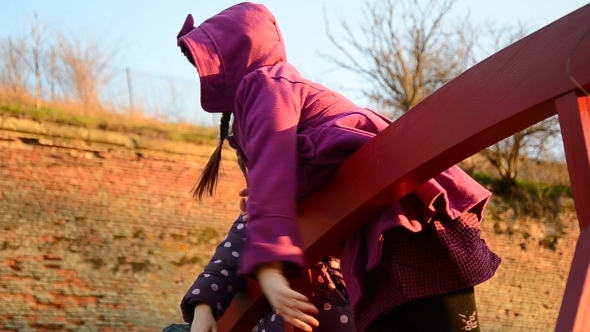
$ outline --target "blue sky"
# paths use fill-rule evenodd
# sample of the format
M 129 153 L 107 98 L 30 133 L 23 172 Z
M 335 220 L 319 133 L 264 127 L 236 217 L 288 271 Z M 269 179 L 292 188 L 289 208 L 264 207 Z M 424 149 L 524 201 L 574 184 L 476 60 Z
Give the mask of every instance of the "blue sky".
M 192 13 L 197 23 L 240 1 L 218 0 L 175 0 L 171 1 L 155 0 L 102 0 L 98 1 L 64 0 L 0 0 L 0 38 L 25 34 L 30 28 L 35 12 L 38 16 L 39 22 L 47 28 L 69 33 L 79 37 L 90 36 L 118 48 L 120 56 L 114 65 L 121 69 L 130 68 L 132 72 L 143 73 L 155 80 L 159 77 L 172 77 L 185 84 L 189 94 L 199 94 L 196 73 L 180 53 L 175 43 L 175 37 L 188 13 Z M 338 70 L 319 56 L 319 52 L 328 53 L 334 50 L 327 39 L 324 28 L 323 7 L 335 24 L 338 17 L 344 17 L 353 24 L 359 20 L 364 0 L 262 0 L 257 2 L 265 4 L 277 18 L 287 44 L 288 59 L 306 76 L 342 92 L 358 103 L 363 104 L 355 88 L 358 80 L 354 75 Z M 456 8 L 458 12 L 463 13 L 469 10 L 474 21 L 492 20 L 500 23 L 521 21 L 534 31 L 587 4 L 585 0 L 459 0 Z M 184 118 L 204 123 L 212 119 L 207 116 L 192 114 Z M 335 30 L 339 27 L 333 24 Z

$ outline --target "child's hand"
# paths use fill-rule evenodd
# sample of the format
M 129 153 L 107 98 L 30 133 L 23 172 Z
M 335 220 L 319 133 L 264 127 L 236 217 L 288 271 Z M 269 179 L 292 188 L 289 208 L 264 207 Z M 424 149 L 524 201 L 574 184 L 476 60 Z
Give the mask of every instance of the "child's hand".
M 239 192 L 240 200 L 240 205 L 239 203 L 240 210 L 240 214 L 243 215 L 243 220 L 246 221 L 248 220 L 247 209 L 247 198 L 249 193 L 249 189 L 247 188 L 245 189 L 244 189 Z
M 212 308 L 207 304 L 203 303 L 199 303 L 196 307 L 193 322 L 191 326 L 191 332 L 217 332 L 216 322 L 214 317 L 212 313 Z
M 287 322 L 296 327 L 305 331 L 312 331 L 312 326 L 318 327 L 319 323 L 314 317 L 305 313 L 318 314 L 318 310 L 310 303 L 308 298 L 301 294 L 296 292 L 289 287 L 288 281 L 282 274 L 282 263 L 271 263 L 260 266 L 257 270 L 257 277 L 264 293 L 271 305 L 283 318 Z

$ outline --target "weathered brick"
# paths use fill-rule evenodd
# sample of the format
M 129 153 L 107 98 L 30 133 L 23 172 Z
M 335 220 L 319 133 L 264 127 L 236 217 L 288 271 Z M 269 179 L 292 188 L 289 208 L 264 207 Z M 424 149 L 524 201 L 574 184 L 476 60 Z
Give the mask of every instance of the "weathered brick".
M 160 153 L 152 154 L 145 151 L 139 159 L 133 150 L 115 149 L 78 150 L 58 145 L 4 144 L 0 150 L 0 331 L 73 330 L 112 331 L 159 331 L 168 324 L 180 323 L 179 300 L 207 261 L 214 248 L 238 213 L 238 193 L 245 185 L 235 161 L 225 159 L 216 196 L 199 202 L 191 197 L 190 191 L 207 158 Z M 504 259 L 496 277 L 476 288 L 481 327 L 485 331 L 552 331 L 559 308 L 577 233 L 574 215 L 570 227 L 555 251 L 540 247 L 536 237 L 526 239 L 495 234 L 491 221 L 484 221 L 482 233 L 489 246 Z

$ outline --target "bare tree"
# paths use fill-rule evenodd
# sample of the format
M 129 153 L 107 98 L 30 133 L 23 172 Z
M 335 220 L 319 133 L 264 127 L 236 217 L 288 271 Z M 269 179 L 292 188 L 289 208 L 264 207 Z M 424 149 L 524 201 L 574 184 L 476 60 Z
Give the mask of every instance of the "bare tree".
M 31 31 L 32 46 L 31 47 L 31 56 L 30 61 L 28 61 L 29 66 L 32 70 L 35 76 L 35 92 L 36 108 L 39 109 L 41 105 L 42 76 L 42 65 L 41 67 L 43 48 L 43 39 L 40 30 L 39 22 L 37 14 L 35 12 L 34 17 L 34 23 L 32 24 Z
M 115 73 L 111 66 L 113 59 L 115 55 L 115 51 L 110 51 L 103 49 L 99 43 L 91 39 L 87 39 L 83 41 L 76 38 L 67 38 L 61 34 L 56 37 L 57 42 L 57 46 L 54 50 L 54 67 L 50 73 L 58 76 L 55 79 L 63 95 L 68 99 L 72 99 L 81 103 L 85 110 L 92 108 L 101 107 L 100 98 L 100 94 L 113 78 Z
M 30 75 L 33 74 L 35 81 L 35 92 L 36 108 L 39 109 L 41 104 L 42 74 L 43 42 L 43 38 L 37 15 L 35 14 L 33 23 L 31 26 L 30 34 L 26 37 L 14 39 L 10 38 L 0 42 L 0 62 L 2 77 L 1 81 L 4 89 L 8 89 L 18 100 L 25 94 L 29 95 L 28 86 Z
M 550 151 L 552 147 L 551 142 L 560 135 L 558 120 L 556 115 L 530 127 L 493 145 L 482 151 L 482 154 L 498 172 L 500 179 L 495 189 L 500 192 L 512 192 L 516 186 L 516 180 L 519 174 L 522 170 L 522 161 L 526 158 L 540 160 L 552 159 Z M 486 26 L 485 34 L 491 42 L 494 53 L 526 36 L 528 28 L 519 22 L 515 25 L 507 25 L 499 26 L 489 23 Z
M 552 117 L 545 120 L 499 142 L 482 151 L 483 155 L 498 172 L 500 179 L 495 189 L 502 192 L 511 192 L 516 186 L 516 180 L 522 167 L 522 161 L 526 158 L 540 160 L 547 160 L 551 139 L 560 134 L 557 118 Z
M 471 25 L 468 15 L 464 17 L 451 17 L 451 11 L 458 0 L 367 0 L 358 28 L 354 30 L 344 19 L 340 23 L 345 33 L 343 39 L 337 39 L 330 32 L 327 17 L 325 21 L 328 36 L 333 44 L 340 50 L 340 56 L 322 55 L 340 67 L 359 74 L 371 84 L 362 91 L 365 96 L 395 117 L 406 112 L 434 91 L 457 76 L 476 62 L 475 45 L 483 45 L 486 40 L 492 51 L 481 48 L 480 52 L 490 54 L 525 36 L 527 30 L 522 24 L 498 26 L 488 23 L 484 29 Z M 500 175 L 500 190 L 511 190 L 516 184 L 516 178 L 521 168 L 522 158 L 541 158 L 547 155 L 549 143 L 559 132 L 556 118 L 550 118 L 484 150 L 483 154 Z M 459 20 L 460 24 L 452 24 L 451 19 Z
M 30 71 L 27 65 L 26 58 L 28 44 L 25 38 L 19 38 L 15 39 L 11 38 L 6 39 L 0 40 L 0 84 L 4 90 L 5 89 L 18 98 L 22 94 L 27 92 L 27 80 L 30 74 Z
M 344 32 L 343 40 L 338 40 L 330 33 L 328 19 L 325 20 L 327 33 L 331 41 L 341 52 L 343 57 L 338 57 L 322 54 L 330 61 L 341 67 L 361 75 L 370 83 L 372 87 L 362 90 L 363 94 L 383 110 L 395 117 L 407 111 L 427 96 L 468 68 L 473 61 L 474 31 L 466 17 L 459 25 L 451 25 L 449 15 L 457 0 L 430 0 L 425 2 L 416 0 L 382 0 L 365 3 L 362 17 L 358 27 L 359 34 L 344 19 L 340 22 Z
M 43 57 L 43 67 L 46 73 L 45 78 L 49 88 L 50 92 L 50 100 L 54 101 L 57 100 L 58 83 L 59 71 L 57 58 L 59 53 L 56 49 L 55 45 L 51 45 L 45 52 L 46 57 Z

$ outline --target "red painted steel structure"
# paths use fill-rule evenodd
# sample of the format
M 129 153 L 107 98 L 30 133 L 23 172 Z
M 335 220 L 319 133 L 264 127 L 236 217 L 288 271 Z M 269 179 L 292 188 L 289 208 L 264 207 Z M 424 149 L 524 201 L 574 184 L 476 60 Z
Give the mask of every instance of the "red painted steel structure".
M 361 226 L 382 208 L 405 195 L 436 174 L 493 144 L 555 114 L 559 116 L 572 188 L 581 230 L 555 331 L 590 331 L 590 98 L 585 91 L 590 91 L 590 5 L 586 5 L 484 60 L 438 90 L 392 124 L 348 159 L 331 180 L 306 198 L 300 205 L 300 224 L 306 258 L 310 262 L 317 261 Z M 250 281 L 247 294 L 240 294 L 218 324 L 219 332 L 249 332 L 269 307 L 256 284 Z M 306 282 L 300 281 L 294 287 L 305 292 Z

